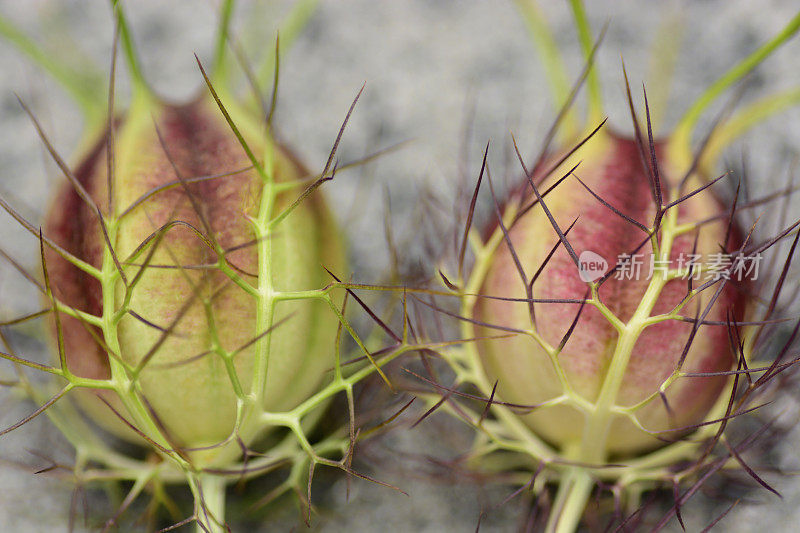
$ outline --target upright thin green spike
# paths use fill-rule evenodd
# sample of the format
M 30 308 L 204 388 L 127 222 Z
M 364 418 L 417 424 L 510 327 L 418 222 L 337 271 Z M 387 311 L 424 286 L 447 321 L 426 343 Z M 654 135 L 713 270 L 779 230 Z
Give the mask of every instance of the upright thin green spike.
M 319 0 L 299 0 L 284 20 L 280 26 L 279 32 L 281 37 L 281 52 L 284 53 L 289 50 L 300 32 L 305 26 L 316 9 Z M 257 73 L 257 79 L 260 86 L 265 87 L 272 81 L 275 64 L 275 57 L 271 54 L 267 54 L 262 64 Z
M 224 0 L 221 6 L 217 34 L 214 51 L 213 73 L 212 78 L 217 86 L 222 85 L 226 85 L 228 63 L 226 59 L 226 50 L 229 38 L 231 21 L 233 15 L 235 0 Z
M 575 23 L 580 43 L 586 60 L 591 62 L 593 59 L 595 45 L 591 30 L 583 4 L 581 0 L 570 0 L 570 5 L 572 9 Z M 590 65 L 590 69 L 587 76 L 587 83 L 589 99 L 588 106 L 588 117 L 590 125 L 596 124 L 603 120 L 603 113 L 602 92 L 600 82 L 595 68 Z
M 138 101 L 142 97 L 146 96 L 150 94 L 150 90 L 142 71 L 140 62 L 122 6 L 121 0 L 110 0 L 112 9 L 116 18 L 119 29 L 119 36 L 130 74 L 134 101 Z
M 773 38 L 729 70 L 704 92 L 689 109 L 679 122 L 672 137 L 669 149 L 674 161 L 682 163 L 686 169 L 691 163 L 691 147 L 692 135 L 700 117 L 717 98 L 730 87 L 749 73 L 768 57 L 780 46 L 796 34 L 800 28 L 800 13 L 794 16 L 782 31 Z
M 654 130 L 658 129 L 668 102 L 672 80 L 679 55 L 679 50 L 682 39 L 684 27 L 679 16 L 674 13 L 665 17 L 658 26 L 656 34 L 651 45 L 650 64 L 647 79 L 647 84 L 651 122 Z
M 231 129 L 256 171 L 266 180 L 269 177 L 264 173 L 264 168 L 255 156 L 253 152 L 228 112 L 212 82 L 206 72 L 199 58 L 195 56 L 196 61 L 203 77 L 206 83 L 207 87 Z
M 571 89 L 563 59 L 547 22 L 538 6 L 534 0 L 514 0 L 528 28 L 530 36 L 538 52 L 544 68 L 555 108 L 562 109 L 566 102 Z M 566 142 L 571 141 L 579 135 L 580 128 L 574 110 L 570 109 L 563 117 L 560 132 Z

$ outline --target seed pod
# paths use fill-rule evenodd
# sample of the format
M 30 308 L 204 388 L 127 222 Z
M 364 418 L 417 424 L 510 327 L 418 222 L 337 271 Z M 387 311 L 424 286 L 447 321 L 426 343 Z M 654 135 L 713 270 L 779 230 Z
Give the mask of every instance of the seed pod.
M 484 280 L 475 316 L 481 322 L 522 330 L 531 328 L 531 308 L 526 302 L 526 286 L 518 273 L 510 247 L 531 276 L 543 266 L 533 286 L 532 298 L 576 303 L 533 303 L 535 330 L 542 342 L 524 334 L 478 342 L 481 359 L 492 381 L 498 381 L 497 394 L 506 401 L 527 405 L 548 402 L 562 395 L 564 380 L 574 393 L 596 403 L 617 350 L 628 350 L 627 362 L 612 403 L 615 408 L 627 408 L 652 398 L 681 362 L 685 372 L 718 372 L 730 370 L 733 360 L 725 328 L 713 328 L 695 338 L 692 324 L 674 319 L 636 326 L 637 332 L 621 331 L 597 306 L 579 303 L 589 295 L 587 283 L 612 273 L 597 291 L 598 299 L 622 324 L 635 324 L 634 315 L 646 317 L 668 313 L 687 298 L 687 274 L 658 284 L 651 283 L 652 276 L 666 275 L 666 269 L 685 269 L 690 256 L 708 257 L 723 250 L 734 252 L 740 240 L 728 234 L 727 211 L 707 190 L 671 208 L 677 212 L 674 222 L 665 214 L 663 222 L 667 228 L 659 236 L 662 246 L 669 246 L 669 261 L 654 257 L 646 229 L 655 218 L 656 208 L 649 177 L 636 142 L 613 133 L 597 133 L 579 152 L 582 164 L 539 203 L 527 183 L 524 205 L 536 204 L 508 230 L 508 241 L 500 243 Z M 698 424 L 719 397 L 726 377 L 680 378 L 667 389 L 665 401 L 652 401 L 637 414 L 642 430 L 623 414 L 613 414 L 603 456 L 636 453 L 663 443 L 651 433 Z M 540 436 L 560 447 L 580 441 L 586 417 L 574 406 L 560 405 L 534 410 L 522 418 Z M 708 321 L 742 320 L 743 310 L 731 279 L 712 303 L 712 291 L 704 291 L 693 304 L 704 310 Z M 663 197 L 682 181 L 664 155 L 663 141 L 655 144 Z M 693 223 L 708 219 L 717 221 L 677 236 L 670 233 L 676 225 Z M 533 179 L 540 191 L 547 190 L 562 176 L 556 172 L 546 178 L 535 172 Z M 572 250 L 568 252 L 551 224 L 543 203 L 561 230 L 571 228 L 565 238 Z M 697 178 L 687 181 L 688 191 L 700 184 Z M 541 166 L 545 169 L 561 158 L 561 153 Z M 709 281 L 708 271 L 694 285 Z M 632 256 L 629 264 L 619 261 L 627 254 Z M 634 346 L 620 346 L 629 338 Z M 573 160 L 559 168 L 572 168 Z M 518 197 L 508 203 L 517 206 Z
M 268 286 L 276 290 L 310 290 L 326 285 L 323 264 L 335 271 L 345 270 L 342 243 L 329 212 L 317 194 L 306 199 L 267 237 L 270 254 L 259 262 L 259 237 L 252 222 L 258 215 L 264 182 L 209 95 L 182 107 L 156 102 L 147 114 L 123 117 L 115 127 L 114 168 L 111 197 L 113 206 L 134 206 L 120 216 L 112 244 L 118 259 L 134 258 L 123 264 L 131 286 L 129 310 L 117 327 L 120 359 L 134 368 L 146 361 L 137 384 L 166 431 L 183 447 L 210 446 L 228 437 L 236 420 L 236 394 L 224 361 L 214 350 L 232 353 L 239 386 L 249 393 L 254 375 L 255 338 L 262 334 L 256 323 L 259 302 L 219 267 L 223 265 L 256 291 L 260 276 L 270 276 Z M 321 301 L 304 300 L 277 305 L 272 325 L 285 321 L 268 334 L 269 366 L 263 409 L 279 411 L 291 409 L 318 388 L 327 369 L 332 365 L 331 349 L 338 319 Z M 69 183 L 63 186 L 48 216 L 45 233 L 68 252 L 100 269 L 107 244 L 97 215 Z M 47 264 L 54 293 L 68 306 L 102 317 L 104 302 L 123 302 L 126 284 L 118 282 L 114 296 L 104 295 L 100 283 L 55 253 L 47 252 Z M 62 331 L 68 366 L 78 376 L 101 379 L 110 378 L 108 354 L 95 339 L 97 332 L 82 326 L 75 318 L 64 317 Z M 77 166 L 76 178 L 102 212 L 108 213 L 107 132 Z M 308 178 L 309 174 L 284 147 L 274 146 L 274 176 L 277 184 Z M 87 398 L 106 426 L 120 428 L 118 417 L 94 398 Z M 295 188 L 276 197 L 273 213 L 280 213 L 298 196 Z M 250 150 L 264 153 L 264 137 L 244 129 Z
M 785 224 L 777 236 L 755 237 L 757 229 L 741 223 L 739 197 L 724 203 L 717 182 L 720 151 L 753 124 L 800 101 L 800 90 L 788 91 L 756 101 L 715 126 L 699 148 L 693 145 L 699 118 L 722 93 L 800 30 L 800 15 L 793 17 L 782 31 L 727 72 L 694 103 L 667 136 L 655 137 L 646 92 L 641 113 L 625 76 L 632 127 L 628 135 L 605 126 L 601 88 L 593 65 L 596 48 L 581 1 L 570 1 L 587 65 L 577 84 L 586 83 L 588 124 L 581 126 L 571 105 L 579 87 L 565 87 L 555 42 L 533 1 L 519 1 L 555 86 L 554 99 L 562 107 L 539 158 L 530 165 L 514 144 L 523 174 L 509 195 L 499 198 L 492 183 L 488 145 L 465 222 L 455 273 L 443 264 L 439 271 L 447 290 L 460 298 L 461 345 L 442 351 L 462 390 L 447 383 L 438 385 L 432 408 L 444 405 L 478 428 L 471 464 L 509 480 L 529 468 L 532 478 L 526 485 L 549 506 L 544 531 L 566 533 L 578 530 L 592 494 L 613 493 L 615 514 L 610 524 L 626 530 L 641 491 L 667 487 L 675 496 L 674 514 L 697 487 L 684 491 L 683 483 L 705 483 L 697 477 L 733 460 L 745 463 L 726 432 L 731 420 L 758 407 L 769 382 L 788 366 L 780 363 L 799 332 L 797 328 L 774 354 L 779 298 L 795 249 L 788 253 L 772 287 L 757 274 L 761 255 L 796 230 L 800 222 Z M 482 232 L 471 228 L 481 184 L 489 182 L 496 217 Z M 758 351 L 772 366 L 757 377 L 743 375 Z M 773 490 L 746 465 L 742 468 L 764 487 Z M 669 513 L 655 529 L 659 529 L 672 517 Z M 551 499 L 543 494 L 555 485 Z M 765 310 L 758 301 L 772 301 Z
M 323 464 L 357 475 L 350 466 L 356 435 L 354 385 L 364 378 L 384 364 L 408 350 L 405 344 L 382 348 L 377 362 L 344 316 L 343 292 L 335 275 L 348 275 L 341 233 L 317 189 L 336 172 L 335 152 L 358 97 L 352 102 L 321 175 L 312 174 L 275 138 L 272 122 L 278 78 L 279 47 L 259 71 L 273 79 L 272 104 L 241 99 L 230 75 L 229 29 L 235 2 L 222 3 L 214 66 L 209 75 L 198 58 L 198 80 L 205 83 L 198 97 L 185 104 L 170 104 L 155 94 L 141 71 L 130 31 L 119 2 L 112 2 L 117 30 L 108 92 L 55 61 L 0 16 L 0 31 L 64 85 L 83 110 L 90 136 L 73 170 L 66 164 L 29 107 L 22 105 L 68 183 L 58 189 L 41 232 L 1 197 L 0 206 L 36 237 L 41 249 L 43 283 L 4 253 L 46 297 L 47 309 L 13 322 L 18 324 L 47 314 L 58 357 L 52 366 L 0 351 L 0 358 L 49 373 L 54 379 L 25 389 L 40 408 L 18 423 L 0 431 L 1 436 L 45 411 L 78 451 L 75 479 L 134 480 L 117 516 L 147 488 L 154 494 L 154 510 L 162 503 L 164 484 L 184 484 L 193 495 L 193 515 L 170 529 L 194 522 L 198 531 L 226 531 L 225 498 L 227 485 L 289 466 L 289 475 L 269 496 L 269 500 L 291 490 L 299 494 L 309 490 L 316 464 Z M 122 48 L 130 79 L 130 102 L 120 113 L 115 88 L 117 44 Z M 321 428 L 314 425 L 334 397 L 346 396 L 349 431 L 333 422 Z M 287 43 L 313 9 L 314 1 L 302 0 L 291 9 L 281 39 Z M 117 441 L 99 436 L 96 425 L 143 447 L 133 457 L 120 452 Z M 357 354 L 341 355 L 342 335 L 349 334 L 359 347 Z M 341 361 L 366 356 L 369 365 L 354 363 L 344 370 Z M 253 87 L 264 81 L 246 67 Z
M 229 29 L 235 5 L 231 0 L 222 1 L 213 69 L 208 73 L 198 57 L 197 80 L 203 83 L 197 97 L 184 104 L 172 104 L 157 96 L 143 75 L 122 6 L 113 0 L 116 27 L 110 83 L 97 86 L 85 75 L 48 59 L 47 54 L 0 16 L 0 34 L 16 43 L 68 90 L 83 111 L 89 133 L 74 168 L 66 164 L 33 112 L 20 100 L 45 146 L 67 181 L 57 191 L 41 231 L 1 197 L 0 206 L 36 238 L 41 250 L 42 283 L 6 253 L 4 257 L 45 295 L 46 310 L 11 322 L 15 324 L 47 315 L 57 358 L 52 366 L 0 351 L 0 358 L 50 374 L 53 379 L 24 388 L 40 407 L 24 420 L 0 431 L 4 436 L 45 411 L 78 451 L 75 479 L 134 480 L 117 516 L 149 487 L 159 508 L 165 484 L 183 484 L 191 492 L 194 508 L 191 518 L 173 527 L 195 522 L 198 531 L 226 531 L 225 498 L 227 485 L 289 466 L 288 476 L 267 498 L 310 491 L 315 465 L 324 464 L 359 476 L 350 466 L 356 437 L 354 386 L 379 369 L 408 350 L 406 342 L 375 350 L 381 354 L 377 361 L 343 314 L 345 293 L 336 275 L 347 276 L 343 237 L 317 188 L 337 173 L 336 150 L 361 92 L 352 101 L 321 174 L 310 173 L 275 136 L 272 120 L 277 100 L 279 45 L 257 72 L 245 67 L 253 90 L 268 76 L 274 85 L 272 102 L 242 99 L 231 75 Z M 289 44 L 316 2 L 305 0 L 294 4 L 280 39 Z M 130 104 L 123 106 L 115 90 L 117 55 L 125 56 L 130 80 Z M 320 428 L 316 423 L 335 396 L 345 397 L 347 410 Z M 98 435 L 98 426 L 143 448 L 131 457 L 119 449 L 117 441 Z M 357 353 L 341 354 L 344 334 L 356 341 Z M 342 360 L 366 359 L 343 368 Z M 382 342 L 378 334 L 369 343 Z

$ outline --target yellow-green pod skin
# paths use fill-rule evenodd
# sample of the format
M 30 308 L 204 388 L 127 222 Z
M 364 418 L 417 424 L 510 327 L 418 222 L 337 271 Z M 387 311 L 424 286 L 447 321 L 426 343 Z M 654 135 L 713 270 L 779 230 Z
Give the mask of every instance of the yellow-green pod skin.
M 293 203 L 309 183 L 276 189 L 284 184 L 310 178 L 306 170 L 287 149 L 271 139 L 257 121 L 232 105 L 226 106 L 249 148 L 258 159 L 269 153 L 265 173 L 274 184 L 257 170 L 210 95 L 176 107 L 153 99 L 119 120 L 114 131 L 114 171 L 112 179 L 112 246 L 128 282 L 117 281 L 114 295 L 104 294 L 99 283 L 51 251 L 45 256 L 55 296 L 71 307 L 103 317 L 104 305 L 121 306 L 130 291 L 129 311 L 114 327 L 120 354 L 114 354 L 100 329 L 87 327 L 74 318 L 62 317 L 63 343 L 69 368 L 78 376 L 105 379 L 110 377 L 109 353 L 135 368 L 147 359 L 135 383 L 163 431 L 175 445 L 187 448 L 210 447 L 232 437 L 237 413 L 237 394 L 256 394 L 261 387 L 253 377 L 266 374 L 262 409 L 276 413 L 292 409 L 320 388 L 334 365 L 334 346 L 338 319 L 327 304 L 319 299 L 275 300 L 277 292 L 321 289 L 331 281 L 323 266 L 340 273 L 346 269 L 344 247 L 334 219 L 319 194 L 312 194 L 264 236 L 258 229 Z M 70 253 L 100 269 L 107 245 L 97 216 L 68 183 L 61 188 L 46 221 L 46 234 Z M 82 159 L 74 174 L 103 212 L 108 214 L 107 132 Z M 90 393 L 81 395 L 81 402 L 99 424 L 125 438 L 140 440 L 113 411 Z M 246 440 L 260 433 L 257 417 L 244 417 L 235 434 Z M 124 417 L 128 415 L 111 393 L 101 393 Z M 255 368 L 258 360 L 268 361 L 266 370 Z
M 536 303 L 534 326 L 523 285 L 509 246 L 503 238 L 490 258 L 474 316 L 479 322 L 522 331 L 533 331 L 535 335 L 517 334 L 496 340 L 497 329 L 482 328 L 477 344 L 482 363 L 491 381 L 497 381 L 497 397 L 505 401 L 530 406 L 552 402 L 565 394 L 565 385 L 589 404 L 596 404 L 608 382 L 614 358 L 627 361 L 610 405 L 614 411 L 597 443 L 599 457 L 636 456 L 688 431 L 669 431 L 701 423 L 720 396 L 728 376 L 680 377 L 667 388 L 662 401 L 658 390 L 673 373 L 683 357 L 682 370 L 689 373 L 725 373 L 734 363 L 726 328 L 706 326 L 690 340 L 693 324 L 676 318 L 646 323 L 647 318 L 670 312 L 685 299 L 688 287 L 684 276 L 659 284 L 651 283 L 653 269 L 681 268 L 681 260 L 697 254 L 706 261 L 710 254 L 735 251 L 741 244 L 741 234 L 737 227 L 728 228 L 728 210 L 707 190 L 675 205 L 675 221 L 665 220 L 660 235 L 662 247 L 669 245 L 669 261 L 656 263 L 646 232 L 603 205 L 576 178 L 628 218 L 649 226 L 657 213 L 649 179 L 634 139 L 601 131 L 546 180 L 539 171 L 534 176 L 543 192 L 580 161 L 578 168 L 543 199 L 560 229 L 572 227 L 566 237 L 577 256 L 590 252 L 608 262 L 598 278 L 616 265 L 623 254 L 637 254 L 640 268 L 612 276 L 599 287 L 597 298 L 621 322 L 617 325 L 590 303 L 585 304 L 576 323 L 581 299 L 592 298 L 587 283 L 562 243 L 548 259 L 559 238 L 541 204 L 528 211 L 507 231 L 515 253 L 529 277 L 544 265 L 533 287 L 533 298 L 551 303 Z M 590 418 L 597 415 L 569 404 L 547 405 L 521 413 L 522 419 L 539 436 L 561 449 L 573 449 L 581 443 Z M 694 298 L 692 307 L 680 313 L 691 319 L 697 308 L 707 312 L 706 321 L 741 320 L 744 312 L 741 283 L 732 278 L 712 301 L 716 285 Z M 682 178 L 664 152 L 664 142 L 656 142 L 664 197 L 676 190 Z M 673 237 L 675 225 L 694 223 L 718 217 L 718 221 Z M 705 181 L 696 174 L 686 181 L 685 192 L 697 189 Z M 635 412 L 640 426 L 633 423 L 622 410 L 650 401 Z M 527 205 L 536 199 L 529 185 L 524 186 Z M 556 153 L 541 166 L 547 169 L 564 154 Z M 562 350 L 553 356 L 541 344 L 546 344 L 555 352 L 566 336 Z M 618 348 L 623 339 L 631 344 L 621 355 Z M 708 280 L 708 272 L 694 286 Z M 518 197 L 507 203 L 514 209 Z M 494 229 L 495 241 L 502 229 Z

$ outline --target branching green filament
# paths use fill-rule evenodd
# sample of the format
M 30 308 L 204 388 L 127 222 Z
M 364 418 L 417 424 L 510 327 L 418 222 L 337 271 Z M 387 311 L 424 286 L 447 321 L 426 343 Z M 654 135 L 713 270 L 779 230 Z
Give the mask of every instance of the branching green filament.
M 680 460 L 695 458 L 705 439 L 713 435 L 720 423 L 713 423 L 699 427 L 690 440 L 682 440 L 619 465 L 609 466 L 606 443 L 613 421 L 620 417 L 628 418 L 644 432 L 651 432 L 640 424 L 636 416 L 638 410 L 658 399 L 682 373 L 679 367 L 662 383 L 660 390 L 632 407 L 620 404 L 619 393 L 635 345 L 645 328 L 659 321 L 681 319 L 678 308 L 667 314 L 653 314 L 653 309 L 667 283 L 676 273 L 671 271 L 655 271 L 637 308 L 628 321 L 621 321 L 598 297 L 595 281 L 591 283 L 593 296 L 586 301 L 607 319 L 618 332 L 616 346 L 597 398 L 585 398 L 574 391 L 558 358 L 559 348 L 548 343 L 536 332 L 535 326 L 521 334 L 529 335 L 548 355 L 562 390 L 560 395 L 535 407 L 542 410 L 555 405 L 569 405 L 583 413 L 585 422 L 580 438 L 556 450 L 544 442 L 525 424 L 512 407 L 495 402 L 490 408 L 495 418 L 482 418 L 481 413 L 459 404 L 459 412 L 470 414 L 477 430 L 483 435 L 474 448 L 475 459 L 485 468 L 487 464 L 502 471 L 512 471 L 525 466 L 492 462 L 496 452 L 518 452 L 524 459 L 510 459 L 506 454 L 501 461 L 523 461 L 528 457 L 528 470 L 538 463 L 547 465 L 543 473 L 545 479 L 558 480 L 559 488 L 546 531 L 564 533 L 573 532 L 580 522 L 588 499 L 598 480 L 614 483 L 626 490 L 633 483 L 636 490 L 665 478 L 669 466 Z M 461 316 L 473 316 L 475 306 L 494 254 L 504 239 L 498 230 L 484 245 L 476 232 L 470 237 L 475 257 L 472 274 L 463 290 Z M 456 372 L 456 384 L 472 384 L 488 396 L 494 386 L 483 369 L 475 343 L 465 342 L 462 346 L 441 352 Z M 667 262 L 676 238 L 684 228 L 678 223 L 677 208 L 666 211 L 659 230 L 660 239 L 651 240 L 654 257 Z M 724 417 L 731 384 L 708 415 L 707 420 L 718 420 Z M 476 324 L 463 320 L 461 333 L 463 340 L 477 337 Z M 508 223 L 516 214 L 511 208 L 503 215 Z M 700 292 L 694 291 L 686 300 L 691 300 Z M 445 403 L 444 409 L 453 409 Z

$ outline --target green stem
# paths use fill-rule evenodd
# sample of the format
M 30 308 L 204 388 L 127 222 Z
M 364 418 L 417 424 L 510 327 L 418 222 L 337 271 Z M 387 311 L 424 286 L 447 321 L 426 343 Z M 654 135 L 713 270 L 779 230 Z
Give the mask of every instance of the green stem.
M 587 15 L 585 9 L 581 0 L 570 0 L 570 5 L 572 9 L 576 28 L 585 59 L 588 61 L 594 61 L 597 59 L 592 59 L 594 47 L 593 37 Z M 602 93 L 601 85 L 594 64 L 589 66 L 589 70 L 586 81 L 588 92 L 588 114 L 589 124 L 597 124 L 602 120 L 603 116 Z
M 133 99 L 140 98 L 142 94 L 149 95 L 150 91 L 142 70 L 141 63 L 136 50 L 128 23 L 121 4 L 121 0 L 111 0 L 111 6 L 117 20 L 120 42 L 122 46 L 123 53 L 126 59 L 131 80 Z
M 579 459 L 583 462 L 595 464 L 600 464 L 606 460 L 606 450 L 609 431 L 613 414 L 612 409 L 615 404 L 635 345 L 643 329 L 637 325 L 632 327 L 629 325 L 619 336 L 613 357 L 595 406 L 595 411 L 587 416 L 583 435 L 580 455 Z M 660 287 L 655 291 L 655 298 L 660 291 Z
M 267 174 L 271 178 L 263 185 L 260 209 L 257 218 L 254 223 L 256 236 L 258 240 L 257 249 L 259 270 L 258 281 L 258 304 L 256 314 L 256 331 L 258 335 L 267 330 L 274 324 L 275 304 L 275 293 L 272 277 L 272 239 L 269 233 L 269 220 L 271 219 L 276 198 L 275 197 L 272 169 L 267 169 Z M 255 367 L 252 390 L 256 397 L 257 404 L 262 405 L 267 385 L 271 336 L 267 335 L 256 342 Z
M 308 21 L 315 11 L 319 0 L 299 0 L 295 4 L 290 12 L 281 23 L 279 32 L 281 47 L 281 55 L 289 50 L 296 39 L 299 33 L 306 25 Z M 274 54 L 268 53 L 258 71 L 257 78 L 260 86 L 268 86 L 272 80 L 276 64 Z
M 585 468 L 578 466 L 570 469 L 565 478 L 561 481 L 553 509 L 548 518 L 548 522 L 545 529 L 546 533 L 571 533 L 577 530 L 587 502 L 596 482 Z
M 669 100 L 671 86 L 674 76 L 684 32 L 684 26 L 681 19 L 674 13 L 659 23 L 657 32 L 651 44 L 651 55 L 647 78 L 648 82 L 648 94 L 651 122 L 654 131 L 658 130 Z
M 557 45 L 547 22 L 541 11 L 534 0 L 515 0 L 519 11 L 528 27 L 529 33 L 544 68 L 552 99 L 557 110 L 563 107 L 571 90 L 565 66 Z M 579 135 L 580 129 L 573 107 L 565 115 L 562 121 L 561 136 L 566 141 L 570 141 Z
M 170 450 L 172 446 L 135 389 L 135 381 L 131 379 L 123 363 L 118 358 L 108 356 L 111 373 L 111 380 L 122 404 L 132 418 L 131 422 L 147 437 L 165 450 Z M 113 257 L 113 251 L 105 246 L 103 257 L 100 281 L 103 301 L 102 326 L 103 339 L 109 351 L 122 357 L 122 353 L 118 329 L 118 312 L 117 285 L 121 282 Z M 107 219 L 106 225 L 110 243 L 116 243 L 119 220 Z M 185 471 L 189 468 L 187 461 L 173 451 L 160 452 L 176 463 L 179 468 Z
M 234 0 L 225 0 L 220 9 L 218 32 L 215 44 L 213 70 L 212 76 L 215 86 L 227 85 L 227 70 L 228 64 L 226 60 L 226 51 L 228 44 L 229 33 L 234 7 Z
M 224 533 L 228 531 L 225 524 L 226 479 L 221 476 L 206 474 L 201 474 L 197 477 L 198 491 L 195 495 L 195 506 L 197 518 L 195 529 L 196 533 Z

